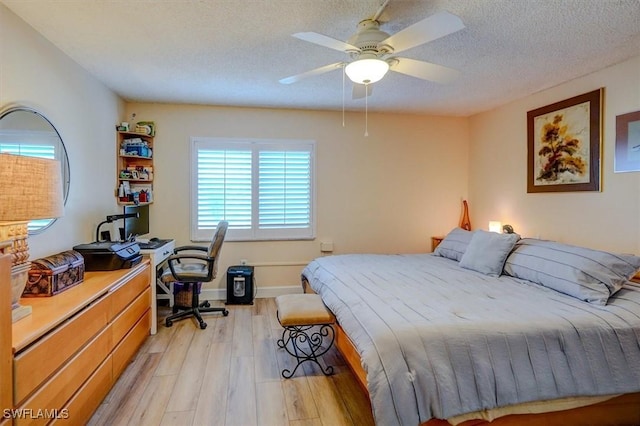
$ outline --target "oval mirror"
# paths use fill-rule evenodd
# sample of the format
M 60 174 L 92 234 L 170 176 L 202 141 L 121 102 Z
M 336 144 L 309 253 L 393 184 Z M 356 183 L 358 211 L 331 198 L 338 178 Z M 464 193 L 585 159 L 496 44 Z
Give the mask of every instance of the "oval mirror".
M 64 200 L 65 204 L 68 196 L 70 181 L 69 161 L 64 144 L 55 126 L 44 116 L 35 110 L 25 107 L 14 107 L 8 109 L 0 114 L 0 152 L 18 155 L 42 157 L 57 160 L 61 162 Z M 52 224 L 56 219 L 41 219 L 28 222 L 29 235 L 41 232 Z

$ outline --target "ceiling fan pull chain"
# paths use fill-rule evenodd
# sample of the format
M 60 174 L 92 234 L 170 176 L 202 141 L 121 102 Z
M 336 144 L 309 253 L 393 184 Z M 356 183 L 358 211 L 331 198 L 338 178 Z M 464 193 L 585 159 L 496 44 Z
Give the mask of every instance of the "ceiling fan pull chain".
M 345 125 L 345 73 L 344 66 L 341 68 L 343 69 L 342 76 L 342 126 L 344 129 Z
M 367 97 L 368 89 L 368 85 L 369 84 L 365 83 L 365 131 L 364 136 L 367 137 L 368 137 L 368 95 Z

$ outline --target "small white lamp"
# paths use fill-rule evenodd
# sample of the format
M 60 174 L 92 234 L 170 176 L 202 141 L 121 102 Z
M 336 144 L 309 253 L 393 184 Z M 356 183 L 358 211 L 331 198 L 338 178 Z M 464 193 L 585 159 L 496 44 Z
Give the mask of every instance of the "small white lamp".
M 490 221 L 489 224 L 489 231 L 492 232 L 501 233 L 502 231 L 502 226 L 500 221 Z
M 8 251 L 12 256 L 12 316 L 14 322 L 23 317 L 30 314 L 31 310 L 29 306 L 23 307 L 18 303 L 27 280 L 28 270 L 30 269 L 28 245 L 28 221 L 36 219 L 48 219 L 62 217 L 64 209 L 64 203 L 62 185 L 61 166 L 59 161 L 35 157 L 22 156 L 9 154 L 0 154 L 0 240 L 12 240 L 12 244 Z

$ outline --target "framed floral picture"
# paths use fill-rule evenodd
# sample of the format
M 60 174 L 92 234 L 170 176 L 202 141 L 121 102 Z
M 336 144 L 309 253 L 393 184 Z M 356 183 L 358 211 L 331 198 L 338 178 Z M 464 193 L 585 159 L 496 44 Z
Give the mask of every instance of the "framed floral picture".
M 527 176 L 527 193 L 548 192 L 600 191 L 600 176 L 603 88 L 527 112 L 528 155 Z
M 637 111 L 616 116 L 616 140 L 615 151 L 614 172 L 627 172 L 640 171 L 640 111 Z

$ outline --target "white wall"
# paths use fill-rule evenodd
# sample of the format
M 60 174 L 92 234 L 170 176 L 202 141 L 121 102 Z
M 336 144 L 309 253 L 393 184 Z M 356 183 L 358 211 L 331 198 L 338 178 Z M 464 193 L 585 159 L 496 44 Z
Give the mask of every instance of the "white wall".
M 469 188 L 472 219 L 476 227 L 487 228 L 489 220 L 499 220 L 513 225 L 516 230 L 524 236 L 538 237 L 613 251 L 640 253 L 640 173 L 614 173 L 615 116 L 640 109 L 640 56 L 622 63 L 490 111 L 470 117 L 470 149 Z M 527 111 L 595 90 L 604 86 L 604 127 L 602 149 L 602 192 L 527 193 Z
M 87 72 L 0 3 L 0 110 L 13 106 L 26 106 L 36 109 L 50 120 L 60 133 L 68 152 L 71 173 L 70 192 L 65 209 L 65 215 L 43 233 L 29 238 L 31 258 L 34 259 L 69 249 L 76 244 L 93 241 L 95 227 L 106 215 L 117 211 L 113 190 L 115 186 L 115 124 L 123 113 L 124 103 L 112 92 L 92 77 Z
M 242 138 L 295 138 L 316 140 L 318 238 L 314 241 L 224 242 L 221 259 L 220 272 L 246 258 L 250 264 L 264 265 L 255 269 L 259 287 L 298 286 L 301 268 L 310 260 L 320 255 L 320 241 L 333 240 L 336 254 L 355 252 L 399 253 L 430 251 L 430 236 L 445 233 L 457 224 L 461 209 L 461 198 L 467 194 L 468 144 L 467 119 L 413 115 L 369 114 L 369 137 L 364 137 L 364 113 L 348 113 L 344 129 L 340 112 L 303 111 L 137 103 L 129 103 L 123 120 L 135 112 L 137 120 L 151 120 L 156 122 L 154 186 L 154 203 L 151 207 L 151 234 L 162 238 L 173 237 L 178 245 L 190 243 L 189 171 L 190 137 L 199 136 Z M 225 288 L 224 272 L 208 288 Z

